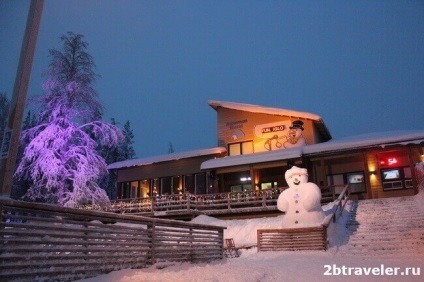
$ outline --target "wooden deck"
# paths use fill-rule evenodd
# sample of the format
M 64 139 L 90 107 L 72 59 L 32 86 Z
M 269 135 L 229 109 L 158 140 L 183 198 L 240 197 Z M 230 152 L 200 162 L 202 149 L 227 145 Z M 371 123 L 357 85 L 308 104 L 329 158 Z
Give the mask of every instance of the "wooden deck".
M 125 214 L 133 214 L 158 217 L 173 218 L 191 218 L 201 214 L 215 216 L 237 216 L 237 215 L 273 213 L 278 212 L 277 206 L 277 199 L 281 192 L 289 187 L 280 187 L 272 189 L 253 191 L 196 195 L 192 194 L 172 195 L 150 198 L 125 199 L 112 201 L 111 212 Z M 335 186 L 322 187 L 322 203 L 324 204 L 335 200 Z

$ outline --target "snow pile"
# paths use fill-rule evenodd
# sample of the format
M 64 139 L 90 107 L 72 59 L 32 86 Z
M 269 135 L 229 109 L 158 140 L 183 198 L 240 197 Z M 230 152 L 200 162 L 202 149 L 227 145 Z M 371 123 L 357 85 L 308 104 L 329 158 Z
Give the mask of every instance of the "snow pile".
M 204 215 L 200 215 L 192 220 L 193 223 L 213 225 L 220 226 L 224 226 L 228 228 L 224 230 L 224 238 L 233 238 L 237 247 L 242 246 L 247 246 L 256 245 L 257 241 L 257 229 L 272 229 L 281 228 L 281 224 L 283 215 L 275 217 L 261 218 L 250 219 L 246 220 L 247 219 L 222 220 L 208 216 Z

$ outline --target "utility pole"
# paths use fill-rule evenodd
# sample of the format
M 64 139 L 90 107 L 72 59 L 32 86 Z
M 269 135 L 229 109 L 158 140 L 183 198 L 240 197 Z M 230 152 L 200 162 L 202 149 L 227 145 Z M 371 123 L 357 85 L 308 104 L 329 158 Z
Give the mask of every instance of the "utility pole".
M 10 105 L 10 110 L 3 140 L 3 143 L 0 148 L 0 197 L 10 197 L 15 167 L 22 124 L 26 101 L 27 94 L 35 49 L 41 18 L 44 2 L 44 0 L 32 0 L 30 6 L 26 24 L 26 28 L 22 44 L 19 63 L 14 86 L 13 94 Z

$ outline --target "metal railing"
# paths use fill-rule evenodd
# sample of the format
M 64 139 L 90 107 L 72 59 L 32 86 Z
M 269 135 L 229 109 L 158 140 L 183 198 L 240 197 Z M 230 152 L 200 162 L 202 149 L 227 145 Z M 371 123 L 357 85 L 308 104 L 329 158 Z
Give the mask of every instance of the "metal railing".
M 326 218 L 323 225 L 327 227 L 330 225 L 331 221 L 336 222 L 337 216 L 337 211 L 340 217 L 341 216 L 343 212 L 345 206 L 348 201 L 350 196 L 350 192 L 349 185 L 346 185 L 341 192 L 335 202 L 331 212 Z

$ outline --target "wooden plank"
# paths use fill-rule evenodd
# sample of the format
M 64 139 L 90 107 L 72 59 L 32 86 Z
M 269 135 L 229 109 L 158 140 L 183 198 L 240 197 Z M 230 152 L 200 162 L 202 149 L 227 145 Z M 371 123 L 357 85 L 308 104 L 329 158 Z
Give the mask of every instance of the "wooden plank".
M 323 226 L 318 227 L 297 228 L 291 229 L 263 229 L 257 230 L 257 237 L 258 251 L 295 250 L 325 250 L 327 245 L 326 230 Z

